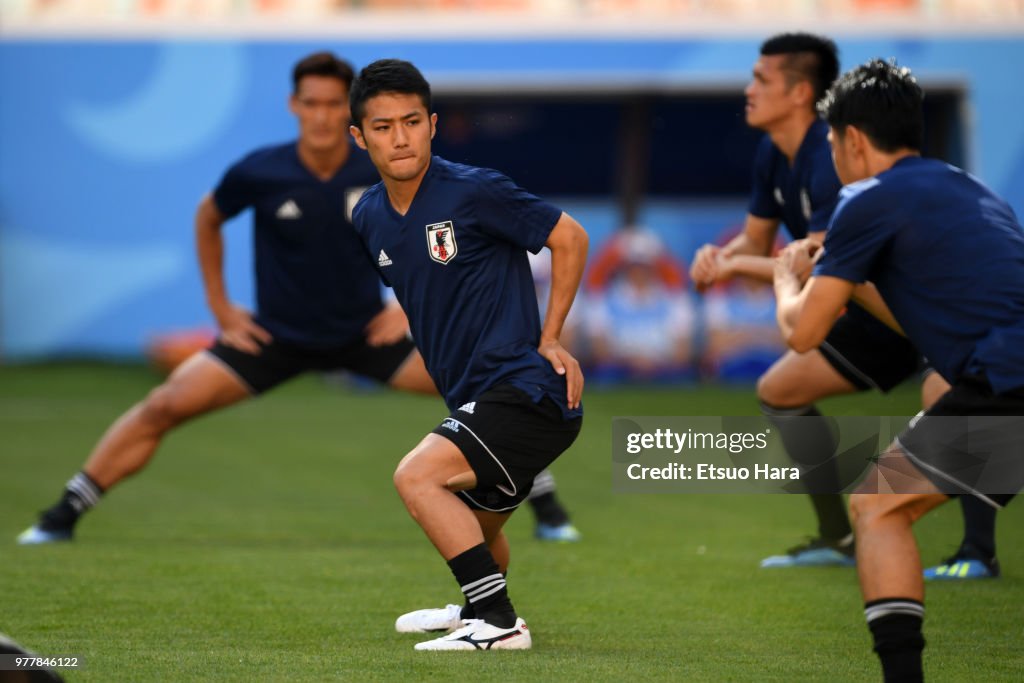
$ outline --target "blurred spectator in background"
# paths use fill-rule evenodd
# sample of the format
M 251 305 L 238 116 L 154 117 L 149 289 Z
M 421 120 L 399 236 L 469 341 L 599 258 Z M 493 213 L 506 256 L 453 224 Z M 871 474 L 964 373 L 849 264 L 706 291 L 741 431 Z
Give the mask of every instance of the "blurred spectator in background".
M 761 281 L 743 276 L 737 276 L 731 280 L 719 282 L 705 293 L 702 313 L 704 340 L 700 355 L 701 373 L 704 377 L 730 382 L 753 382 L 768 369 L 786 348 L 779 332 L 775 317 L 775 299 L 772 287 Z M 720 245 L 728 244 L 740 232 L 735 226 L 726 229 L 716 241 Z M 773 251 L 780 249 L 785 241 L 778 236 Z
M 718 285 L 705 295 L 704 311 L 705 343 L 701 359 L 702 374 L 723 381 L 752 383 L 767 370 L 785 349 L 775 321 L 775 300 L 772 288 L 752 278 L 738 276 L 729 282 Z
M 586 333 L 593 364 L 590 377 L 597 381 L 643 380 L 673 381 L 690 377 L 692 373 L 692 344 L 695 319 L 693 305 L 684 286 L 684 266 L 669 253 L 661 240 L 653 233 L 640 229 L 626 229 L 614 236 L 599 252 L 587 282 L 595 291 L 586 314 Z

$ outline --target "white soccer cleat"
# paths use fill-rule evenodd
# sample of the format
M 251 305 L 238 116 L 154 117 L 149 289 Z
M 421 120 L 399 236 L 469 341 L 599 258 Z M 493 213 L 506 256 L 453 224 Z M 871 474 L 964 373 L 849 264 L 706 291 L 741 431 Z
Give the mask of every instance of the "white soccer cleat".
M 465 624 L 461 616 L 462 606 L 450 604 L 443 608 L 438 608 L 418 610 L 401 615 L 395 622 L 396 631 L 402 633 L 423 633 L 439 631 L 451 632 L 464 626 Z
M 523 650 L 532 648 L 532 638 L 523 618 L 518 618 L 514 626 L 506 629 L 491 625 L 479 619 L 466 619 L 464 627 L 440 638 L 416 644 L 414 649 L 424 651 L 449 651 L 456 650 L 463 651 L 508 649 Z

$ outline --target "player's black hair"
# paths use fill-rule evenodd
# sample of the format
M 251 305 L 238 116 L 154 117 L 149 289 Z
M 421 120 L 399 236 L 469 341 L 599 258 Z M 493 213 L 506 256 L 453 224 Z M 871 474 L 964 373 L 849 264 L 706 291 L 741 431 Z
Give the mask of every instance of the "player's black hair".
M 839 64 L 838 49 L 834 41 L 825 37 L 807 33 L 784 33 L 770 37 L 762 44 L 760 54 L 767 56 L 781 55 L 785 57 L 783 69 L 786 73 L 787 83 L 791 86 L 800 80 L 807 80 L 813 86 L 815 101 L 820 100 L 839 74 Z
M 923 142 L 923 92 L 909 68 L 898 66 L 895 61 L 874 59 L 849 71 L 838 80 L 818 105 L 819 111 L 831 127 L 839 134 L 843 134 L 847 126 L 854 126 L 865 134 L 874 146 L 884 152 L 894 152 L 902 149 L 921 150 Z
M 293 94 L 298 92 L 300 81 L 307 76 L 314 76 L 333 77 L 343 82 L 347 89 L 351 89 L 355 73 L 351 64 L 330 52 L 323 51 L 311 54 L 303 58 L 294 66 L 292 74 Z
M 430 86 L 419 70 L 409 62 L 397 59 L 382 59 L 374 62 L 363 68 L 350 88 L 350 106 L 353 124 L 361 129 L 365 111 L 365 102 L 371 98 L 384 93 L 412 94 L 419 96 L 428 113 L 432 110 L 432 102 Z

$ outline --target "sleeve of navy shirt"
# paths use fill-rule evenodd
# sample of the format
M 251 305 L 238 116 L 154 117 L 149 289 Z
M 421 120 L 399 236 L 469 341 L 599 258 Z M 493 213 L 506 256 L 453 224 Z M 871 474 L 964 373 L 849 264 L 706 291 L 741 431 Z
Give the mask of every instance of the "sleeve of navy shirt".
M 774 195 L 773 171 L 775 151 L 769 135 L 764 135 L 757 149 L 753 170 L 753 186 L 748 211 L 751 215 L 768 219 L 781 218 L 781 211 Z
M 880 183 L 872 178 L 848 186 L 841 191 L 839 201 L 826 234 L 823 255 L 814 268 L 814 276 L 834 276 L 857 284 L 871 279 L 870 274 L 879 254 L 891 237 L 894 223 L 889 217 L 887 209 L 879 205 L 881 191 L 875 189 Z
M 480 169 L 480 184 L 475 196 L 476 212 L 481 231 L 493 237 L 510 243 L 536 254 L 545 246 L 549 235 L 562 215 L 561 210 L 522 189 L 506 176 L 490 169 Z
M 234 217 L 250 205 L 252 198 L 250 185 L 251 181 L 250 174 L 246 170 L 246 163 L 250 157 L 246 158 L 232 165 L 225 173 L 213 192 L 213 201 L 220 212 L 227 218 Z

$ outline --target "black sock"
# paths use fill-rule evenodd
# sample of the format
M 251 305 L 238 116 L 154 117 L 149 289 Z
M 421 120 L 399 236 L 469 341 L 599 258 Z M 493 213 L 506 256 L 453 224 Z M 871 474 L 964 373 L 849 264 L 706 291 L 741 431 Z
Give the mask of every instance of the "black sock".
M 468 616 L 464 606 L 462 614 L 463 618 L 478 618 L 501 628 L 510 628 L 515 625 L 517 616 L 508 596 L 505 578 L 499 569 L 486 545 L 482 543 L 467 550 L 448 561 L 449 566 L 467 600 L 467 606 L 472 609 L 473 617 Z
M 819 521 L 819 534 L 823 539 L 837 541 L 846 538 L 852 531 L 843 497 L 838 492 L 842 488 L 836 462 L 834 458 L 839 443 L 829 421 L 813 405 L 790 409 L 779 409 L 762 402 L 762 410 L 779 432 L 787 453 L 800 468 L 802 481 L 811 495 L 811 501 Z
M 964 521 L 964 538 L 957 555 L 990 562 L 996 557 L 995 527 L 996 521 L 996 509 L 973 495 L 962 495 L 960 500 Z
M 841 494 L 810 494 L 810 499 L 819 522 L 819 536 L 827 541 L 840 542 L 852 548 L 853 532 L 849 521 L 846 504 Z
M 103 493 L 103 489 L 84 472 L 79 472 L 67 482 L 65 489 L 60 500 L 53 506 L 44 512 L 40 521 L 40 526 L 45 530 L 72 529 L 82 514 L 98 502 Z
M 528 501 L 533 511 L 538 523 L 542 523 L 550 526 L 561 526 L 569 523 L 569 517 L 567 512 L 561 504 L 553 491 L 551 492 L 528 498 Z
M 883 670 L 885 683 L 913 683 L 923 681 L 922 654 L 925 643 L 922 633 L 924 607 L 920 602 L 907 598 L 888 598 L 865 603 L 865 616 L 874 640 L 874 650 L 879 656 Z
M 477 618 L 475 609 L 467 597 L 465 600 L 460 615 L 462 619 L 472 619 Z M 507 579 L 507 571 L 502 573 L 502 576 Z
M 546 468 L 535 477 L 528 500 L 537 522 L 551 526 L 561 526 L 570 522 L 569 515 L 556 496 L 556 489 L 554 477 Z

